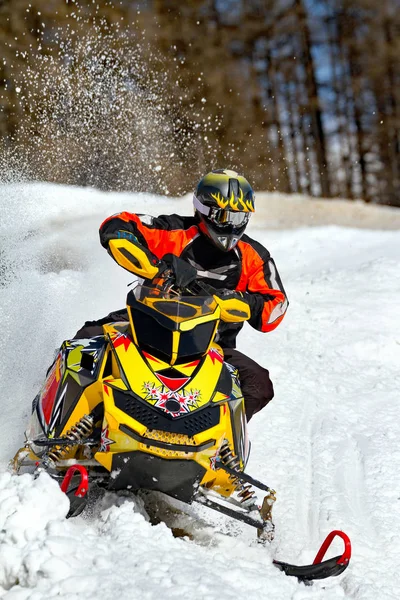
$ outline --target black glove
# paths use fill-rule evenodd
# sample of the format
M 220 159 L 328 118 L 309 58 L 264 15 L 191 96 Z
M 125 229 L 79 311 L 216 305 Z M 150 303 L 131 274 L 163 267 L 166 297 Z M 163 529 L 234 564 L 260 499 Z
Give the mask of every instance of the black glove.
M 170 270 L 174 280 L 174 282 L 178 288 L 185 288 L 197 278 L 197 271 L 194 267 L 184 260 L 172 254 L 168 254 L 163 257 L 162 262 L 166 266 L 159 272 L 163 274 Z
M 244 295 L 242 292 L 238 292 L 234 290 L 232 290 L 225 288 L 221 288 L 223 289 L 214 289 L 213 294 L 217 296 L 223 300 L 232 299 L 238 299 L 242 300 L 244 299 Z

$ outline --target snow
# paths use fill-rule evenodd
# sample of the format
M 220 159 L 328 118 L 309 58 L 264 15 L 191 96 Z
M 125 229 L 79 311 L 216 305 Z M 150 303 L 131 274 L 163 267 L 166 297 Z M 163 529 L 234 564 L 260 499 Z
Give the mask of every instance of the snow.
M 400 212 L 397 208 L 367 204 L 361 200 L 353 201 L 334 199 L 318 199 L 298 194 L 288 195 L 277 193 L 256 193 L 256 199 L 258 216 L 263 219 L 269 228 L 282 229 L 327 225 L 336 225 L 369 229 L 400 230 Z
M 297 600 L 315 599 L 398 600 L 400 585 L 400 469 L 398 394 L 400 387 L 400 318 L 398 309 L 400 286 L 398 213 L 378 207 L 348 207 L 344 218 L 341 203 L 312 209 L 305 199 L 258 194 L 259 210 L 250 227 L 252 234 L 272 252 L 291 301 L 287 316 L 277 330 L 264 336 L 247 326 L 240 336 L 240 349 L 268 367 L 275 385 L 275 400 L 249 423 L 252 450 L 247 471 L 278 491 L 274 514 L 276 537 L 270 548 L 256 545 L 253 531 L 199 507 L 188 507 L 186 519 L 192 528 L 193 540 L 174 538 L 166 524 L 150 525 L 141 499 L 110 494 L 94 499 L 88 511 L 74 520 L 65 520 L 68 503 L 55 482 L 45 474 L 34 480 L 29 476 L 16 477 L 7 472 L 7 463 L 21 444 L 32 401 L 56 348 L 88 319 L 95 319 L 123 305 L 130 275 L 117 267 L 98 243 L 97 229 L 102 219 L 122 209 L 153 214 L 191 211 L 191 198 L 169 199 L 147 195 L 109 194 L 87 189 L 40 184 L 0 186 L 0 252 L 2 335 L 0 340 L 1 416 L 0 426 L 0 596 L 13 600 L 119 598 L 123 600 L 185 597 L 226 600 L 245 596 L 252 599 Z M 272 557 L 299 564 L 311 562 L 324 537 L 331 529 L 344 529 L 353 541 L 353 557 L 349 568 L 340 577 L 307 587 L 277 571 L 271 564 Z M 341 552 L 341 542 L 335 542 L 331 555 Z M 279 224 L 279 206 L 286 217 Z

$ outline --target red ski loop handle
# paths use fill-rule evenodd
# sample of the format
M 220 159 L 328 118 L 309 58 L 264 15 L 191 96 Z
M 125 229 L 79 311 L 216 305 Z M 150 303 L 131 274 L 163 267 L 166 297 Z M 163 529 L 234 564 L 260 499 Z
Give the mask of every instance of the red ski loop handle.
M 71 480 L 75 472 L 78 471 L 81 476 L 80 482 L 76 491 L 74 495 L 78 497 L 83 498 L 87 494 L 88 490 L 88 475 L 87 471 L 85 467 L 81 465 L 74 465 L 69 467 L 61 484 L 61 490 L 65 493 L 67 493 Z
M 325 555 L 333 540 L 337 536 L 343 540 L 345 548 L 343 553 L 337 560 L 337 565 L 346 565 L 349 563 L 351 556 L 351 542 L 348 536 L 342 531 L 338 530 L 334 530 L 330 532 L 322 544 L 313 562 L 314 565 L 321 563 Z
M 349 538 L 344 532 L 337 530 L 333 530 L 326 538 L 316 556 L 313 564 L 300 566 L 274 560 L 273 564 L 288 576 L 295 576 L 298 580 L 303 582 L 307 585 L 311 585 L 313 580 L 317 580 L 324 579 L 328 577 L 337 576 L 344 572 L 349 564 L 351 556 L 351 543 Z M 333 540 L 337 536 L 343 540 L 345 547 L 343 554 L 323 561 L 325 555 Z

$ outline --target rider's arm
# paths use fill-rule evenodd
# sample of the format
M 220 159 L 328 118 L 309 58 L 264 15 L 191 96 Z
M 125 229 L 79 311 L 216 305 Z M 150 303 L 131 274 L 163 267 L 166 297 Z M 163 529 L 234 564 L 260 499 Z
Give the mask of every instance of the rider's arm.
M 103 247 L 109 250 L 109 241 L 115 239 L 127 239 L 133 243 L 141 247 L 151 261 L 157 261 L 155 254 L 151 251 L 150 246 L 155 246 L 154 234 L 150 228 L 145 227 L 146 220 L 151 223 L 152 217 L 125 212 L 121 212 L 108 218 L 101 224 L 99 232 L 100 237 L 100 241 Z
M 269 253 L 261 244 L 247 238 L 249 241 L 240 241 L 238 245 L 242 255 L 242 275 L 236 290 L 243 292 L 251 310 L 251 316 L 248 321 L 253 328 L 263 332 L 271 331 L 277 327 L 283 318 L 288 306 L 288 301 L 281 280 L 274 262 Z
M 119 265 L 142 277 L 150 279 L 157 276 L 160 269 L 165 269 L 165 264 L 160 260 L 166 255 L 180 256 L 185 247 L 198 233 L 197 227 L 186 224 L 179 215 L 162 215 L 158 217 L 154 217 L 147 215 L 140 215 L 127 212 L 121 212 L 106 219 L 100 227 L 100 241 Z M 140 268 L 134 265 L 134 258 L 140 262 Z M 133 256 L 129 260 L 129 255 Z
M 106 219 L 102 224 L 100 228 L 100 238 L 101 244 L 105 247 L 112 258 L 121 266 L 130 272 L 146 279 L 152 279 L 157 276 L 159 272 L 160 262 L 153 252 L 150 250 L 149 245 L 141 230 L 141 222 L 139 216 L 124 212 Z

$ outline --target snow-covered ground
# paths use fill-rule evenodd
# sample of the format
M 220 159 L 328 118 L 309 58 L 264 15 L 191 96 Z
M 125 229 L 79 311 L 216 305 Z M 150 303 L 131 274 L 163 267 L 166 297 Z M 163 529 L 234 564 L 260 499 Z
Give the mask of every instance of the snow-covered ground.
M 275 508 L 276 538 L 270 549 L 256 545 L 251 528 L 235 525 L 230 533 L 227 521 L 203 509 L 189 508 L 193 521 L 197 513 L 203 524 L 193 528 L 195 541 L 176 539 L 165 525 L 150 526 L 140 501 L 110 495 L 93 503 L 89 512 L 74 520 L 65 520 L 67 501 L 54 482 L 44 474 L 35 481 L 29 476 L 15 477 L 6 472 L 7 462 L 21 444 L 31 402 L 40 385 L 55 348 L 78 329 L 85 319 L 97 318 L 124 304 L 129 274 L 118 268 L 98 243 L 97 230 L 101 219 L 122 209 L 157 214 L 164 212 L 191 212 L 190 198 L 175 200 L 125 194 L 106 194 L 91 190 L 38 184 L 0 187 L 0 254 L 2 334 L 0 340 L 1 417 L 0 431 L 0 596 L 11 600 L 78 599 L 147 599 L 164 598 L 278 600 L 328 599 L 397 600 L 400 596 L 400 421 L 399 417 L 400 361 L 400 237 L 397 212 L 363 206 L 370 229 L 358 229 L 359 219 L 354 216 L 354 228 L 325 225 L 330 222 L 343 223 L 340 202 L 335 217 L 332 205 L 317 208 L 314 219 L 306 200 L 296 199 L 291 222 L 284 197 L 278 197 L 288 230 L 271 229 L 273 197 L 259 195 L 259 212 L 253 219 L 250 233 L 269 248 L 276 261 L 291 303 L 287 315 L 277 331 L 263 335 L 246 326 L 240 337 L 240 348 L 269 368 L 275 384 L 275 400 L 249 424 L 253 448 L 247 471 L 279 491 Z M 353 560 L 343 576 L 307 587 L 272 567 L 272 556 L 298 564 L 310 562 L 327 532 L 337 528 L 346 530 L 353 542 Z M 342 549 L 339 543 L 332 550 L 337 554 Z

